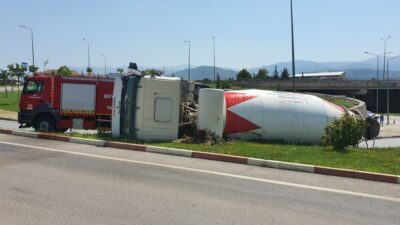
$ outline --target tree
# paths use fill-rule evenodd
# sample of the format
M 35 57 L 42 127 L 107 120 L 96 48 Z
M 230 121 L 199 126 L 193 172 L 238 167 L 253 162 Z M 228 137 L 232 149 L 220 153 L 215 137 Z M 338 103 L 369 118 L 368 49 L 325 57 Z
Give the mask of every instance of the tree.
M 155 69 L 146 69 L 146 70 L 142 72 L 142 73 L 146 75 L 157 76 L 161 76 L 162 72 L 162 71 Z
M 89 77 L 90 75 L 93 71 L 92 68 L 88 67 L 87 66 L 86 72 L 88 73 Z
M 250 80 L 252 77 L 250 73 L 245 69 L 243 69 L 236 75 L 236 79 L 239 81 L 244 80 Z
M 223 89 L 230 89 L 231 88 L 231 84 L 230 81 L 226 80 L 224 80 L 223 82 L 222 80 L 221 87 Z
M 59 67 L 57 71 L 57 75 L 64 76 L 72 76 L 73 73 L 72 70 L 71 70 L 65 65 L 60 67 Z
M 7 70 L 0 70 L 0 77 L 2 81 L 2 82 L 5 86 L 5 96 L 7 99 L 8 95 L 7 85 L 9 81 L 9 77 L 8 77 L 9 75 Z
M 289 79 L 289 73 L 287 68 L 285 67 L 283 71 L 281 73 L 281 79 L 285 80 Z
M 259 68 L 259 70 L 255 76 L 254 79 L 259 80 L 267 80 L 269 76 L 268 77 L 269 71 L 266 69 L 261 68 L 260 70 Z
M 221 82 L 219 73 L 217 73 L 216 80 L 216 87 L 217 89 L 221 88 Z
M 277 69 L 277 67 L 275 64 L 275 68 L 272 74 L 274 80 L 275 79 L 279 79 L 279 73 Z
M 11 77 L 15 79 L 15 77 L 17 77 L 17 81 L 16 82 L 18 85 L 18 94 L 20 91 L 20 78 L 25 75 L 26 68 L 22 67 L 20 64 L 16 63 L 15 64 L 11 64 L 7 66 L 8 69 Z M 13 85 L 14 81 L 12 81 L 11 84 Z M 13 86 L 12 87 L 12 92 L 13 90 Z
M 212 83 L 212 79 L 211 81 L 209 78 L 205 78 L 202 80 L 200 80 L 201 83 L 208 84 Z
M 28 68 L 29 72 L 33 73 L 37 72 L 39 68 L 34 66 L 35 65 L 30 65 Z
M 125 71 L 121 68 L 117 68 L 117 73 L 123 73 Z

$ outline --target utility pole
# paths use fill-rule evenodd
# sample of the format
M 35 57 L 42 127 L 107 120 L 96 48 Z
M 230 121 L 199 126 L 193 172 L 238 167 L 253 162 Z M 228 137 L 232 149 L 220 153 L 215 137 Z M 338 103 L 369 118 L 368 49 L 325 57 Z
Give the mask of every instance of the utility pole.
M 84 38 L 83 37 L 83 42 L 84 40 L 87 44 L 88 50 L 88 69 L 91 69 L 90 64 L 90 44 L 88 40 Z
M 294 39 L 293 16 L 293 9 L 292 0 L 290 0 L 291 16 L 291 33 L 292 51 L 292 86 L 293 92 L 296 92 L 295 83 L 295 73 L 296 75 L 295 68 L 295 54 L 294 43 Z
M 188 43 L 188 80 L 190 83 L 190 40 L 186 40 L 185 42 L 184 40 L 184 43 Z
M 213 36 L 213 66 L 214 78 L 214 82 L 216 82 L 216 72 L 215 57 L 215 36 Z

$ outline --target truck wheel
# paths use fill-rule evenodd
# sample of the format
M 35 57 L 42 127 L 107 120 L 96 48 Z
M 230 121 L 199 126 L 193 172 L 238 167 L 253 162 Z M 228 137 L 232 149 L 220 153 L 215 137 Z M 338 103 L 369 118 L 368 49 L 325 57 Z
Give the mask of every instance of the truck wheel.
M 34 128 L 35 128 L 36 131 L 49 132 L 55 131 L 54 130 L 54 128 L 55 126 L 53 118 L 50 117 L 52 116 L 47 115 L 43 115 L 41 116 L 40 116 L 36 119 Z

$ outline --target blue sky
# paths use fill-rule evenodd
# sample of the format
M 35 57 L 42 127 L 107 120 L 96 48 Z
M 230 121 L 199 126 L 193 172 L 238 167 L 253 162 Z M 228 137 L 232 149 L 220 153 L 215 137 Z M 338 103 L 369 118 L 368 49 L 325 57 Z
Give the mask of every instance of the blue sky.
M 182 42 L 187 39 L 191 40 L 191 61 L 193 65 L 212 65 L 212 36 L 216 36 L 217 67 L 248 68 L 291 60 L 289 0 L 204 0 L 200 1 L 188 0 L 116 0 L 112 1 L 44 0 L 0 0 L 1 13 L 0 18 L 0 68 L 4 68 L 8 63 L 26 61 L 31 63 L 30 37 L 29 32 L 18 27 L 20 24 L 34 28 L 36 63 L 41 67 L 44 60 L 49 59 L 49 67 L 55 68 L 61 65 L 76 66 L 87 66 L 87 53 L 86 44 L 81 38 L 87 38 L 91 43 L 91 56 L 92 66 L 103 66 L 102 52 L 107 56 L 108 65 L 113 66 L 127 65 L 128 61 L 134 61 L 143 66 L 172 66 L 185 64 L 187 60 L 187 45 Z M 369 58 L 363 51 L 383 52 L 383 43 L 380 39 L 390 34 L 392 38 L 388 41 L 388 50 L 400 54 L 400 0 L 294 0 L 296 55 L 296 59 L 319 61 L 356 61 Z

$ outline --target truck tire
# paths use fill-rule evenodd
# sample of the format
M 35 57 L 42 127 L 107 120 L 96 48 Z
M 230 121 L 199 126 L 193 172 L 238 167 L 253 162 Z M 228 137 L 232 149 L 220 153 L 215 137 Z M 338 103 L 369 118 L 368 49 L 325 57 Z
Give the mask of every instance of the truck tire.
M 55 130 L 55 126 L 54 119 L 49 115 L 41 115 L 35 120 L 34 127 L 35 131 L 47 132 L 51 132 Z

